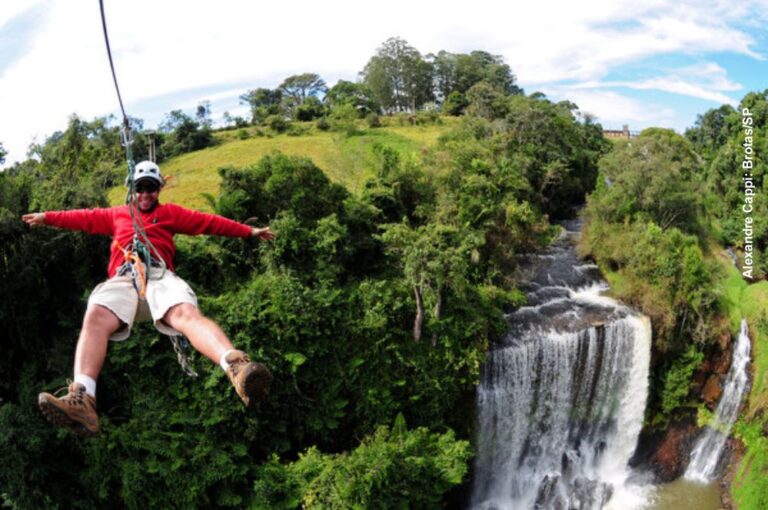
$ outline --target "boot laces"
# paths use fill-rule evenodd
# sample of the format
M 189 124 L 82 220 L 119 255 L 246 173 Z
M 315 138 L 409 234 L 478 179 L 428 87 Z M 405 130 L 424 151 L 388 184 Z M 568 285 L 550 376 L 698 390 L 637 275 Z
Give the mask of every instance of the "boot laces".
M 54 397 L 57 397 L 65 391 L 68 393 L 59 399 L 76 405 L 83 406 L 84 404 L 84 396 L 86 393 L 85 388 L 81 385 L 75 386 L 73 381 L 68 379 L 67 381 L 68 385 L 59 389 L 54 393 Z
M 251 362 L 247 354 L 242 354 L 234 360 L 229 362 L 229 369 L 232 373 L 232 376 L 235 377 L 237 376 L 241 368 Z

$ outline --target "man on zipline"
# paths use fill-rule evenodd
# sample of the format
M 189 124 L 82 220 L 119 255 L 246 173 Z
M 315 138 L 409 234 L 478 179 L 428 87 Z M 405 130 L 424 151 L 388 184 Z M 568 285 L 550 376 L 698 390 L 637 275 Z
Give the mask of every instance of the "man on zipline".
M 76 349 L 74 365 L 74 381 L 69 385 L 67 394 L 60 398 L 48 393 L 40 393 L 38 403 L 45 417 L 56 426 L 67 427 L 77 434 L 88 436 L 99 434 L 99 427 L 95 396 L 97 379 L 106 357 L 108 340 L 122 341 L 128 337 L 134 320 L 151 319 L 158 330 L 166 335 L 185 335 L 194 348 L 222 367 L 247 407 L 255 400 L 265 400 L 268 394 L 271 374 L 263 364 L 251 362 L 245 352 L 236 350 L 222 329 L 199 311 L 195 294 L 185 281 L 172 272 L 175 247 L 173 236 L 178 233 L 192 235 L 208 234 L 235 237 L 256 237 L 264 242 L 276 238 L 270 228 L 254 228 L 220 216 L 187 209 L 174 204 L 159 204 L 158 197 L 164 183 L 159 167 L 151 161 L 143 161 L 135 166 L 133 177 L 133 195 L 131 204 L 108 208 L 30 213 L 21 218 L 32 227 L 46 225 L 98 234 L 111 235 L 113 239 L 108 270 L 109 279 L 97 286 L 90 295 Z M 144 237 L 151 250 L 148 264 L 135 255 L 133 240 Z M 136 238 L 137 229 L 142 231 L 142 237 Z

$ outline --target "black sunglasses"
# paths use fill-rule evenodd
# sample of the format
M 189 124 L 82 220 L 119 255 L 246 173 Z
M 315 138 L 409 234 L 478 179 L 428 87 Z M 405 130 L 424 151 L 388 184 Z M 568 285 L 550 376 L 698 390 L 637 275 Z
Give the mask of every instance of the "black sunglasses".
M 159 185 L 155 183 L 137 183 L 134 188 L 136 193 L 153 193 L 159 190 Z

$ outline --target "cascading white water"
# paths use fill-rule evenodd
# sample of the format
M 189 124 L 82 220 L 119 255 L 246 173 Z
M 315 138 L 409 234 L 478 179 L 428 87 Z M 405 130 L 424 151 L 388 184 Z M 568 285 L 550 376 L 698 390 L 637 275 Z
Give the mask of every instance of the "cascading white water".
M 628 461 L 634 452 L 642 424 L 647 395 L 651 340 L 649 320 L 599 293 L 607 287 L 596 275 L 596 266 L 580 264 L 567 239 L 563 239 L 534 267 L 528 295 L 530 305 L 509 315 L 511 330 L 503 344 L 489 353 L 478 390 L 478 439 L 471 507 L 476 510 L 578 509 L 583 510 L 615 509 L 628 510 L 641 506 L 643 498 L 626 483 L 629 475 Z
M 733 355 L 731 365 L 727 374 L 723 393 L 714 413 L 713 423 L 705 428 L 698 439 L 691 455 L 691 460 L 684 476 L 688 479 L 706 483 L 716 477 L 716 473 L 721 454 L 729 433 L 738 415 L 739 408 L 748 383 L 748 377 L 747 366 L 750 360 L 750 353 L 751 345 L 747 322 L 743 318 Z

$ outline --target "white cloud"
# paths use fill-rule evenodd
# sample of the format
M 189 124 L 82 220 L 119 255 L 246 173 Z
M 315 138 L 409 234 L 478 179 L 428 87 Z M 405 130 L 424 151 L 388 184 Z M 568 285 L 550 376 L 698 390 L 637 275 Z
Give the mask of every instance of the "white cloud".
M 3 0 L 2 9 L 0 9 L 0 28 L 2 28 L 8 21 L 27 10 L 42 2 L 39 0 L 35 1 L 25 0 Z
M 336 0 L 319 3 L 307 0 L 285 3 L 232 0 L 209 2 L 104 0 L 117 73 L 128 113 L 151 99 L 184 90 L 205 89 L 213 93 L 167 106 L 166 111 L 213 97 L 216 88 L 230 91 L 235 84 L 254 82 L 237 93 L 256 86 L 276 86 L 281 78 L 297 72 L 313 72 L 353 80 L 385 38 L 401 36 L 422 52 L 483 50 L 503 55 L 528 91 L 570 80 L 600 82 L 615 67 L 660 55 L 703 55 L 711 52 L 739 54 L 761 59 L 750 36 L 738 27 L 765 18 L 768 6 L 764 0 L 747 1 L 734 5 L 724 0 L 693 2 L 619 0 L 510 2 L 493 0 L 426 2 L 399 0 L 376 4 Z M 105 53 L 97 2 L 45 0 L 46 12 L 25 55 L 0 72 L 0 139 L 11 152 L 10 161 L 21 159 L 32 136 L 42 137 L 66 126 L 66 117 L 74 112 L 85 118 L 117 112 L 117 102 Z M 702 86 L 690 72 L 676 81 L 670 73 L 656 71 L 644 85 L 720 101 L 731 90 L 726 73 L 710 69 L 708 86 Z M 4 0 L 0 25 L 34 3 L 21 0 Z
M 739 102 L 721 92 L 743 90 L 742 86 L 729 80 L 724 69 L 714 62 L 681 68 L 666 75 L 635 81 L 590 81 L 578 83 L 568 87 L 573 90 L 577 89 L 626 88 L 638 90 L 658 90 L 707 100 L 719 104 L 728 104 L 735 106 Z
M 545 89 L 545 93 L 549 96 L 564 98 L 564 97 L 578 105 L 580 112 L 594 115 L 605 128 L 619 128 L 624 124 L 628 124 L 632 130 L 638 130 L 651 126 L 665 127 L 679 129 L 677 115 L 673 109 L 659 105 L 651 104 L 628 97 L 612 91 L 568 89 L 555 87 Z

